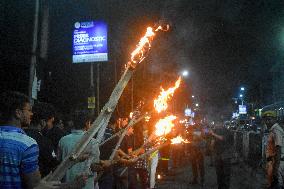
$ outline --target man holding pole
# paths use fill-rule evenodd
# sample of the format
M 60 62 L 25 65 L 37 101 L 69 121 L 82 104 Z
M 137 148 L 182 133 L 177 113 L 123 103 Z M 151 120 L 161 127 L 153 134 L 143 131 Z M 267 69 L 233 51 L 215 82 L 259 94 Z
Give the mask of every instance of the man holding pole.
M 100 153 L 99 148 L 97 143 L 94 139 L 91 140 L 83 154 L 78 158 L 78 161 L 83 161 L 76 164 L 71 167 L 67 172 L 65 177 L 65 181 L 68 182 L 76 180 L 78 177 L 78 175 L 84 175 L 89 177 L 82 177 L 87 179 L 84 189 L 91 189 L 98 188 L 97 184 L 94 186 L 94 177 L 96 176 L 96 172 L 100 169 L 108 167 L 110 163 L 106 161 L 100 161 L 99 159 Z M 78 113 L 74 115 L 74 128 L 70 134 L 60 139 L 59 143 L 58 152 L 58 157 L 60 161 L 69 155 L 76 144 L 90 127 L 92 118 L 85 113 Z M 93 157 L 93 161 L 91 165 L 89 165 L 87 160 L 90 156 Z M 89 166 L 91 173 L 87 173 L 86 170 L 89 170 Z

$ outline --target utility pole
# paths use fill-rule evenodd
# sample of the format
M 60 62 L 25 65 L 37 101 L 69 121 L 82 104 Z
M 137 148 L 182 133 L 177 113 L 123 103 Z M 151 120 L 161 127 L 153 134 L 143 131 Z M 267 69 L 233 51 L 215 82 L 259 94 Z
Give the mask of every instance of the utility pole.
M 38 35 L 38 26 L 39 8 L 39 0 L 35 0 L 35 5 L 34 22 L 33 40 L 32 49 L 32 51 L 30 67 L 29 87 L 28 92 L 29 98 L 32 104 L 33 104 L 32 93 L 33 88 L 34 78 L 36 71 L 35 73 L 36 68 L 37 58 L 36 51 L 37 53 Z
M 92 110 L 90 110 L 92 115 L 94 114 L 94 108 L 96 107 L 93 107 L 93 99 L 95 95 L 94 94 L 94 75 L 93 71 L 94 73 L 93 67 L 93 63 L 90 63 L 90 90 L 91 96 L 89 100 L 90 101 L 92 101 L 88 103 L 90 104 L 89 106 L 91 107 L 88 107 Z

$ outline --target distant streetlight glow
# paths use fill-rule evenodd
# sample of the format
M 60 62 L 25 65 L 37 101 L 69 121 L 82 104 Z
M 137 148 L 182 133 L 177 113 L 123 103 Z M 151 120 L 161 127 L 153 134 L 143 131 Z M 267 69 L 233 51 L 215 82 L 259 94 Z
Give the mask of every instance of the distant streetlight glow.
M 197 107 L 200 105 L 197 103 L 194 105 Z
M 246 89 L 243 87 L 241 87 L 241 91 L 244 91 Z
M 188 77 L 188 73 L 189 74 L 187 70 L 185 70 L 182 72 L 182 76 L 186 77 L 187 75 Z
M 242 98 L 243 96 L 243 94 L 240 94 L 239 97 Z
M 192 94 L 192 98 L 195 98 L 194 94 L 193 96 Z

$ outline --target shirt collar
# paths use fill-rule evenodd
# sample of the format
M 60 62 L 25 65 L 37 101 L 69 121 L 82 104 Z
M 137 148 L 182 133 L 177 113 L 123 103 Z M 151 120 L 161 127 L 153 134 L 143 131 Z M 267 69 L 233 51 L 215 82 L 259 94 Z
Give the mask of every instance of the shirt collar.
M 24 134 L 26 134 L 23 130 L 23 129 L 13 126 L 0 126 L 0 131 L 11 132 L 16 132 Z
M 70 133 L 75 134 L 82 134 L 86 132 L 82 130 L 76 130 L 74 129 L 70 131 L 72 132 Z

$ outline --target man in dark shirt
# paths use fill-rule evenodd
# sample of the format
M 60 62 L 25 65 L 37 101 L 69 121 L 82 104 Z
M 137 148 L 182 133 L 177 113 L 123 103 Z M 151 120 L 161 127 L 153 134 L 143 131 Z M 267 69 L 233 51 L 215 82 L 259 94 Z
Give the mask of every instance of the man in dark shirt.
M 215 165 L 217 177 L 218 189 L 228 189 L 230 188 L 230 184 L 231 164 L 231 159 L 233 155 L 233 136 L 231 132 L 227 129 L 224 127 L 220 126 L 214 131 L 210 130 L 209 133 L 214 139 L 213 142 L 214 147 L 213 148 L 214 153 L 215 157 Z
M 42 130 L 42 134 L 48 138 L 49 138 L 53 145 L 57 153 L 57 151 L 58 143 L 61 138 L 67 134 L 61 129 L 57 126 L 54 125 L 55 115 L 55 109 L 53 106 L 53 105 L 46 103 L 42 103 L 43 109 L 44 109 L 45 123 L 46 123 L 44 128 Z
M 32 138 L 35 139 L 39 146 L 39 169 L 42 177 L 44 177 L 54 170 L 59 163 L 56 158 L 55 151 L 54 147 L 50 139 L 43 135 L 41 131 L 46 125 L 45 119 L 46 120 L 47 120 L 48 116 L 45 111 L 45 103 L 37 103 L 33 108 L 33 114 L 32 123 L 30 127 L 26 129 L 25 130 L 26 134 Z
M 121 145 L 120 149 L 125 153 L 129 155 L 130 154 L 134 151 L 134 142 L 133 129 L 134 128 L 130 127 Z M 130 189 L 135 188 L 136 182 L 135 174 L 132 173 L 135 173 L 135 169 L 132 164 L 131 166 L 128 167 L 128 186 Z
M 203 129 L 202 129 L 200 124 L 196 124 L 193 129 L 191 147 L 191 153 L 190 158 L 191 160 L 193 177 L 190 183 L 193 184 L 197 184 L 198 182 L 198 178 L 200 179 L 200 183 L 203 187 L 204 183 L 205 172 L 204 167 L 204 159 L 205 141 L 204 134 Z
M 112 152 L 115 147 L 118 140 L 118 137 L 117 137 L 113 139 L 100 146 L 100 160 L 109 160 L 110 157 Z M 102 189 L 106 189 L 113 188 L 113 181 L 114 183 L 113 174 L 113 170 L 111 167 L 110 169 L 104 172 L 98 182 L 99 184 L 99 188 Z M 112 129 L 113 124 L 109 124 L 105 131 L 104 138 L 104 140 L 106 140 L 112 136 L 115 132 L 113 127 Z

